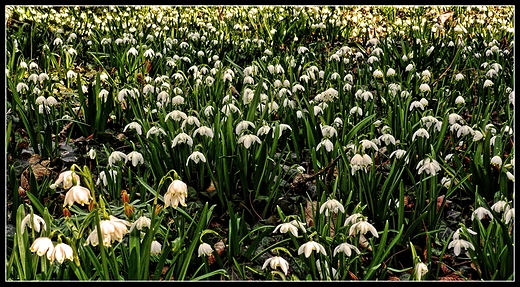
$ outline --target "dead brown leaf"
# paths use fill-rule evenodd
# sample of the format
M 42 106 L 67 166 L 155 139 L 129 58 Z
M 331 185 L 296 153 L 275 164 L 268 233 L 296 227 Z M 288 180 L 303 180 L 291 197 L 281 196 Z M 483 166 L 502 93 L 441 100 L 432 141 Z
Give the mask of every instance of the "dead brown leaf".
M 315 201 L 311 202 L 307 200 L 307 203 L 305 209 L 304 208 L 306 224 L 310 227 L 314 225 L 313 220 L 313 210 L 314 212 L 317 208 L 317 202 Z
M 51 171 L 49 167 L 50 161 L 48 160 L 42 160 L 38 154 L 33 154 L 28 160 L 30 165 L 22 172 L 20 180 L 20 184 L 23 189 L 28 190 L 30 189 L 29 181 L 31 172 L 33 173 L 37 181 L 41 180 L 45 177 L 50 175 Z

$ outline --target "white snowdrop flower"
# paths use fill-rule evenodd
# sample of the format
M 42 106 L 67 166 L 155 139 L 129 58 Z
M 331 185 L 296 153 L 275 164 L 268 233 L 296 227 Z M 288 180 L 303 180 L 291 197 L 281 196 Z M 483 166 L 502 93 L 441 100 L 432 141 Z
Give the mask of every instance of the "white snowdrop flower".
M 470 126 L 466 125 L 462 125 L 457 131 L 457 137 L 460 137 L 462 135 L 473 135 L 474 133 L 474 131 Z
M 142 133 L 142 128 L 140 124 L 136 122 L 131 122 L 124 127 L 123 132 L 126 132 L 127 129 L 130 129 L 135 130 L 138 135 L 141 135 Z
M 464 105 L 465 103 L 465 101 L 463 97 L 462 96 L 458 96 L 455 100 L 455 104 L 458 105 Z
M 332 213 L 338 213 L 338 211 L 341 211 L 343 214 L 345 211 L 343 206 L 338 200 L 334 199 L 329 199 L 323 203 L 320 208 L 319 212 L 320 214 L 325 213 L 325 216 L 329 216 L 329 211 Z
M 142 154 L 136 151 L 133 151 L 128 154 L 127 155 L 127 160 L 131 162 L 134 167 L 135 167 L 139 164 L 144 164 L 144 159 Z
M 161 134 L 166 135 L 166 133 L 162 128 L 153 126 L 148 131 L 146 135 L 146 138 L 149 138 L 150 135 L 159 135 Z
M 422 98 L 418 101 L 425 107 L 428 106 L 428 100 L 424 98 Z
M 473 221 L 475 216 L 480 220 L 484 219 L 486 216 L 490 218 L 488 219 L 493 219 L 493 216 L 491 212 L 487 209 L 483 207 L 479 207 L 475 209 L 471 215 L 471 218 Z
M 429 138 L 429 134 L 427 130 L 423 128 L 419 128 L 416 132 L 415 131 L 412 137 L 412 141 L 414 141 L 416 137 L 418 137 Z
M 452 183 L 452 179 L 451 179 L 447 177 L 443 177 L 441 180 L 441 185 L 446 188 L 449 188 L 450 187 Z
M 268 134 L 271 129 L 271 127 L 265 124 L 263 125 L 258 129 L 256 134 L 258 135 L 256 136 L 260 136 Z
M 410 104 L 409 111 L 411 111 L 415 108 L 420 108 L 418 109 L 424 110 L 424 105 L 419 101 L 412 101 Z
M 436 175 L 441 169 L 441 168 L 437 161 L 433 159 L 427 158 L 425 159 L 420 161 L 417 166 L 416 169 L 418 169 L 418 174 L 421 174 L 424 170 L 427 174 Z
M 267 259 L 264 263 L 262 267 L 262 269 L 265 269 L 268 265 L 272 268 L 270 269 L 276 270 L 278 266 L 279 267 L 280 267 L 285 275 L 288 275 L 289 265 L 289 263 L 283 258 L 279 256 L 274 256 L 276 257 L 271 257 Z
M 325 248 L 320 244 L 317 242 L 313 241 L 309 241 L 309 242 L 303 244 L 299 247 L 298 251 L 298 255 L 301 255 L 303 252 L 306 258 L 307 258 L 311 255 L 312 251 L 316 251 L 316 253 L 322 253 L 323 255 L 327 255 Z
M 505 211 L 508 205 L 508 203 L 507 202 L 503 200 L 500 200 L 496 202 L 491 206 L 491 210 L 492 210 L 498 213 L 503 212 Z
M 205 158 L 204 154 L 198 151 L 193 151 L 191 155 L 188 158 L 186 162 L 186 166 L 188 166 L 190 160 L 192 160 L 195 164 L 199 163 L 199 161 L 206 162 L 206 158 Z
M 234 105 L 235 104 L 229 103 L 227 104 L 226 104 L 221 108 L 221 112 L 225 114 L 225 116 L 229 116 L 229 114 L 238 112 L 240 115 L 240 111 L 239 108 Z
M 323 108 L 319 106 L 315 106 L 313 107 L 314 115 L 316 116 L 320 114 L 323 114 Z
M 188 124 L 192 126 L 195 126 L 200 127 L 200 123 L 199 119 L 195 116 L 187 116 L 185 120 L 182 122 L 181 126 L 184 130 L 186 124 Z
M 198 257 L 204 256 L 208 256 L 212 255 L 213 251 L 212 246 L 207 243 L 203 242 L 205 243 L 200 244 L 198 250 Z
M 464 75 L 460 73 L 459 73 L 455 75 L 455 79 L 456 81 L 460 81 L 464 79 Z
M 494 83 L 490 80 L 489 79 L 485 80 L 485 81 L 483 85 L 484 88 L 488 87 L 493 86 Z
M 363 151 L 364 151 L 371 148 L 372 149 L 375 151 L 378 151 L 378 147 L 373 141 L 366 139 L 362 139 L 361 141 L 360 139 L 361 149 Z
M 386 75 L 387 77 L 391 77 L 395 76 L 396 72 L 395 69 L 391 68 L 390 67 L 387 71 Z
M 246 120 L 242 120 L 237 124 L 235 128 L 235 132 L 237 135 L 241 135 L 245 129 L 246 131 L 250 125 L 254 130 L 255 126 L 252 122 Z
M 332 141 L 328 138 L 323 138 L 322 141 L 320 141 L 316 147 L 316 151 L 318 151 L 323 145 L 328 153 L 329 152 L 333 150 L 334 145 Z
M 406 154 L 406 150 L 401 149 L 397 149 L 390 154 L 390 158 L 395 157 L 397 159 L 399 159 L 405 156 Z M 408 156 L 406 156 L 405 161 L 407 164 L 408 162 Z
M 431 91 L 430 86 L 426 83 L 422 83 L 419 87 L 420 91 L 424 93 L 425 92 L 429 92 Z
M 367 58 L 367 62 L 370 64 L 374 64 L 372 63 L 377 62 L 379 61 L 379 58 L 375 56 L 369 56 L 371 57 Z
M 210 138 L 212 138 L 214 137 L 214 133 L 212 129 L 206 126 L 200 126 L 199 128 L 195 129 L 193 133 L 193 137 L 194 137 L 198 134 L 203 135 L 201 136 L 206 136 Z
M 237 143 L 239 144 L 243 144 L 246 149 L 248 149 L 251 145 L 254 142 L 258 142 L 256 143 L 261 144 L 261 141 L 258 136 L 257 136 L 253 134 L 244 134 L 238 139 Z
M 171 103 L 174 105 L 179 105 L 184 104 L 184 97 L 181 96 L 181 95 L 177 95 L 175 96 L 171 99 Z
M 132 232 L 133 229 L 136 228 L 139 230 L 141 230 L 147 227 L 149 228 L 151 224 L 151 219 L 145 216 L 140 216 L 137 220 L 130 225 L 129 232 Z
M 501 157 L 497 155 L 496 155 L 492 157 L 490 162 L 491 164 L 492 165 L 498 168 L 500 168 L 501 167 L 503 162 L 502 161 Z
M 189 117 L 185 113 L 179 110 L 174 110 L 166 114 L 164 121 L 166 122 L 169 118 L 171 118 L 175 121 L 185 120 Z
M 390 143 L 394 145 L 396 144 L 395 138 L 390 134 L 383 134 L 377 139 L 384 142 L 386 144 L 384 145 L 389 145 Z
M 378 69 L 376 69 L 373 73 L 373 77 L 376 78 L 383 78 L 383 76 L 384 76 L 382 71 Z
M 511 172 L 507 171 L 506 174 L 507 178 L 512 181 L 514 182 L 514 176 Z
M 90 159 L 94 160 L 96 158 L 97 154 L 96 150 L 92 148 L 88 151 L 87 155 L 88 155 Z
M 140 53 L 138 51 L 135 47 L 131 47 L 127 52 L 127 56 L 131 55 L 136 56 Z
M 352 115 L 357 113 L 360 117 L 361 116 L 363 115 L 363 111 L 360 107 L 354 106 L 356 107 L 350 108 L 352 109 L 348 112 Z
M 127 155 L 122 152 L 118 151 L 114 151 L 109 155 L 108 160 L 108 165 L 111 166 L 112 166 L 118 162 L 124 160 L 125 164 L 127 161 Z
M 180 133 L 176 135 L 172 141 L 172 148 L 180 144 L 186 144 L 190 146 L 194 145 L 193 144 L 193 139 L 187 134 L 183 132 L 180 132 Z
M 473 134 L 473 141 L 478 141 L 482 139 L 483 139 L 484 135 L 482 134 L 483 133 L 477 130 L 475 130 Z
M 36 214 L 28 214 L 22 219 L 21 224 L 21 231 L 22 235 L 24 233 L 26 228 L 25 227 L 27 226 L 32 229 L 39 233 L 41 229 L 46 230 L 46 224 L 43 218 Z
M 322 126 L 321 127 L 321 131 L 323 136 L 327 138 L 330 138 L 334 136 L 337 136 L 337 131 L 335 127 L 328 125 L 324 125 Z
M 456 123 L 457 121 L 461 121 L 464 119 L 461 116 L 455 113 L 450 113 L 448 117 L 450 125 L 452 125 Z
M 104 187 L 108 185 L 108 179 L 105 171 L 101 171 L 98 176 L 98 178 L 96 182 L 96 185 L 98 185 L 102 182 Z M 109 170 L 109 175 L 112 181 L 115 181 L 117 176 L 117 171 L 115 170 Z

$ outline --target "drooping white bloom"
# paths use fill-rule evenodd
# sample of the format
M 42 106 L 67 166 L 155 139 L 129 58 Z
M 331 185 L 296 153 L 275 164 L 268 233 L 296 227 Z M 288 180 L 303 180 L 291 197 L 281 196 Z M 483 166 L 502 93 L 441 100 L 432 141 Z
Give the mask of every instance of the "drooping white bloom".
M 262 267 L 262 269 L 265 269 L 267 266 L 268 265 L 272 268 L 270 269 L 276 270 L 278 266 L 279 267 L 280 267 L 286 276 L 288 274 L 289 264 L 285 259 L 279 256 L 274 256 L 276 257 L 271 257 L 267 259 L 264 263 Z
M 419 128 L 416 132 L 415 131 L 412 137 L 412 141 L 414 141 L 417 136 L 419 137 L 428 138 L 429 138 L 429 134 L 427 130 L 423 128 Z
M 142 154 L 136 151 L 133 151 L 128 154 L 127 155 L 127 160 L 131 162 L 134 167 L 135 167 L 139 164 L 144 164 L 144 159 Z
M 319 212 L 321 214 L 325 212 L 325 216 L 329 216 L 329 211 L 333 213 L 338 213 L 338 211 L 341 211 L 343 214 L 345 211 L 343 206 L 338 200 L 334 199 L 329 199 L 321 205 Z
M 162 128 L 153 126 L 155 127 L 151 127 L 146 134 L 146 138 L 149 138 L 151 134 L 152 135 L 157 135 L 161 134 L 166 135 L 166 133 Z
M 22 219 L 21 224 L 21 233 L 24 234 L 26 224 L 29 228 L 36 230 L 35 231 L 39 233 L 42 226 L 45 231 L 46 229 L 46 224 L 43 218 L 38 215 L 34 214 L 28 214 Z
M 98 176 L 98 178 L 96 182 L 96 185 L 99 185 L 102 181 L 104 187 L 108 185 L 108 179 L 106 174 L 105 171 L 101 171 Z M 112 182 L 115 182 L 117 178 L 117 170 L 111 169 L 108 171 L 109 177 L 110 177 Z
M 254 123 L 251 122 L 246 120 L 242 120 L 236 125 L 235 129 L 235 133 L 240 136 L 243 132 L 243 131 L 248 129 L 249 126 L 253 128 L 254 130 L 255 126 Z
M 416 169 L 418 169 L 418 174 L 420 174 L 424 171 L 428 174 L 435 175 L 442 169 L 436 160 L 429 158 L 427 158 L 420 161 L 417 166 Z
M 47 256 L 50 256 L 54 248 L 54 246 L 51 239 L 47 237 L 40 237 L 35 239 L 35 241 L 31 244 L 30 249 L 31 252 L 36 252 L 38 256 L 42 256 L 47 253 Z
M 326 138 L 324 137 L 316 147 L 316 151 L 318 151 L 323 145 L 328 153 L 329 152 L 333 150 L 334 144 L 329 138 Z
M 431 90 L 431 89 L 429 85 L 425 83 L 422 83 L 419 87 L 420 91 L 424 93 L 426 92 L 430 92 Z
M 254 142 L 258 142 L 256 143 L 261 144 L 261 141 L 258 136 L 257 136 L 253 134 L 244 134 L 238 139 L 237 143 L 239 144 L 243 144 L 246 149 L 248 149 L 251 145 Z
M 191 160 L 197 164 L 199 161 L 206 162 L 206 158 L 205 158 L 204 154 L 198 151 L 193 151 L 188 158 L 186 162 L 186 166 L 188 166 L 189 161 Z
M 76 185 L 77 186 L 72 186 L 67 192 L 64 199 L 64 206 L 72 206 L 75 202 L 81 204 L 82 206 L 85 204 L 89 204 L 91 198 L 90 191 L 89 189 L 82 186 Z
M 74 185 L 80 185 L 80 178 L 74 171 L 70 170 L 60 173 L 60 174 L 57 180 L 52 184 L 50 186 L 51 189 L 55 189 L 57 187 L 61 184 L 64 189 L 68 189 Z
M 421 280 L 422 277 L 428 272 L 428 268 L 427 265 L 421 262 L 419 262 L 419 263 L 415 265 L 414 272 L 415 272 L 416 280 Z
M 161 253 L 162 249 L 162 244 L 157 241 L 158 240 L 154 240 L 151 242 L 151 246 L 150 253 L 152 255 L 157 255 Z
M 211 138 L 213 138 L 214 134 L 212 129 L 206 126 L 201 126 L 196 129 L 195 129 L 193 133 L 193 137 L 194 137 L 198 134 Z
M 361 116 L 363 115 L 363 111 L 360 107 L 354 106 L 356 107 L 350 108 L 352 109 L 348 112 L 352 115 L 357 113 L 360 117 Z
M 465 104 L 465 100 L 462 96 L 458 96 L 455 100 L 455 104 L 458 105 L 463 105 Z
M 183 112 L 179 110 L 173 110 L 166 115 L 164 120 L 166 121 L 170 118 L 174 119 L 173 120 L 178 122 L 182 120 L 186 120 L 188 118 L 186 114 L 186 113 Z
M 129 232 L 127 227 L 131 225 L 128 221 L 120 219 L 110 214 L 109 220 L 101 220 L 100 225 L 101 235 L 104 247 L 105 246 L 109 248 L 114 241 L 122 242 L 123 236 Z M 99 244 L 97 227 L 96 226 L 92 232 L 89 235 L 84 245 L 89 245 L 96 246 Z
M 484 88 L 489 87 L 494 85 L 494 84 L 491 80 L 487 79 L 487 81 L 486 79 L 483 85 Z
M 209 256 L 213 253 L 213 249 L 210 244 L 203 242 L 205 243 L 200 244 L 198 248 L 198 257 L 205 256 Z
M 478 207 L 473 211 L 471 215 L 471 219 L 473 220 L 475 216 L 480 220 L 481 220 L 487 216 L 489 219 L 493 219 L 493 216 L 491 212 L 487 209 L 483 207 Z
M 349 229 L 349 236 L 353 236 L 357 234 L 365 235 L 369 230 L 374 237 L 379 237 L 377 231 L 373 225 L 369 223 L 366 219 L 363 218 L 351 225 Z
M 507 202 L 503 200 L 498 200 L 500 201 L 495 202 L 491 207 L 492 210 L 498 213 L 501 212 L 505 211 L 505 210 L 508 205 L 508 203 Z
M 142 128 L 140 124 L 136 122 L 131 122 L 124 127 L 123 132 L 126 132 L 127 129 L 130 129 L 135 130 L 138 135 L 142 135 Z
M 194 145 L 193 144 L 193 139 L 187 134 L 183 132 L 180 132 L 172 141 L 172 148 L 179 144 L 186 144 L 190 146 Z
M 126 163 L 128 159 L 127 160 L 127 155 L 122 152 L 118 151 L 114 151 L 109 155 L 108 160 L 108 164 L 109 166 L 113 166 L 115 164 L 120 161 L 124 161 Z
M 470 248 L 474 250 L 475 249 L 473 245 L 468 241 L 458 238 L 456 239 L 454 239 L 449 243 L 448 248 L 454 248 L 454 252 L 455 256 L 458 256 L 460 254 L 461 250 L 461 248 L 467 249 Z
M 323 125 L 322 127 L 321 125 L 321 130 L 323 137 L 330 138 L 334 136 L 337 136 L 337 131 L 335 127 L 328 125 Z
M 164 196 L 165 207 L 171 206 L 175 209 L 176 209 L 179 203 L 183 206 L 188 206 L 185 202 L 185 198 L 187 197 L 187 184 L 180 180 L 173 180 L 173 181 L 169 186 L 165 195 Z
M 74 260 L 72 247 L 64 243 L 59 243 L 52 249 L 51 253 L 47 252 L 47 258 L 51 261 L 49 262 L 53 263 L 55 259 L 57 261 L 61 264 L 63 263 L 65 259 L 72 261 Z
M 399 159 L 406 155 L 406 150 L 401 149 L 397 149 L 390 154 L 390 158 L 395 157 L 397 159 Z M 405 161 L 407 164 L 409 161 L 409 160 L 408 156 L 406 156 Z
M 141 230 L 145 227 L 147 227 L 149 228 L 151 224 L 151 219 L 145 216 L 140 216 L 137 220 L 130 225 L 130 227 L 129 232 L 130 232 L 135 228 L 139 229 L 137 230 Z
M 418 109 L 424 110 L 424 105 L 419 101 L 412 101 L 409 108 L 409 111 L 411 111 L 415 108 L 420 108 Z
M 360 250 L 355 246 L 346 242 L 339 244 L 334 250 L 333 255 L 333 256 L 337 256 L 335 255 L 340 252 L 344 252 L 346 256 L 351 256 L 352 254 L 352 250 L 353 250 L 358 254 L 360 254 Z
M 298 251 L 298 255 L 301 255 L 303 252 L 306 258 L 308 258 L 315 249 L 316 253 L 322 253 L 323 255 L 327 255 L 325 248 L 319 243 L 314 241 L 310 241 L 308 242 L 303 244 L 299 247 Z
M 495 166 L 495 167 L 499 168 L 501 167 L 503 163 L 501 157 L 497 155 L 496 155 L 492 157 L 490 161 L 491 165 Z

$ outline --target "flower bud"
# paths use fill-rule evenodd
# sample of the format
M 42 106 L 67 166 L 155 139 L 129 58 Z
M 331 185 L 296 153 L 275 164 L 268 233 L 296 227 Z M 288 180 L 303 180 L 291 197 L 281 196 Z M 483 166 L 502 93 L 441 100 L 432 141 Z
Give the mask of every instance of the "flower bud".
M 125 214 L 129 219 L 132 214 L 133 214 L 134 210 L 134 206 L 128 203 L 129 202 L 124 202 L 124 210 Z
M 19 196 L 24 197 L 26 195 L 26 191 L 23 187 L 19 186 L 18 188 L 18 192 Z
M 71 217 L 71 214 L 68 208 L 64 207 L 66 208 L 63 208 L 63 216 L 69 218 Z
M 163 207 L 162 205 L 158 204 L 157 204 L 155 208 L 155 215 L 157 215 Z
M 122 190 L 121 193 L 121 198 L 123 203 L 128 203 L 129 201 L 129 196 L 126 190 Z

